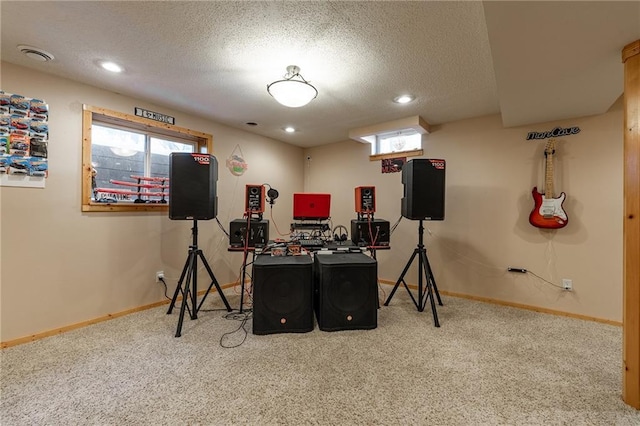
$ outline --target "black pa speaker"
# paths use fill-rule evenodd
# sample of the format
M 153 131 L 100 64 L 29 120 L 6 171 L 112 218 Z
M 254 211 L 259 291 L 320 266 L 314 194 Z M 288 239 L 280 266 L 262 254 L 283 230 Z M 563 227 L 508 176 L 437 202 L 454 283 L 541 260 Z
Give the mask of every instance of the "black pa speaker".
M 217 161 L 215 157 L 209 154 L 189 153 L 170 153 L 169 176 L 169 218 L 175 220 L 189 220 L 193 219 L 204 220 L 215 218 L 217 214 L 217 197 L 216 189 L 218 173 Z
M 346 253 L 344 254 L 316 254 L 314 262 L 314 306 L 319 328 L 324 331 L 332 331 L 358 329 L 372 329 L 377 327 L 377 309 L 378 305 L 377 276 L 377 261 L 361 253 Z
M 314 323 L 312 303 L 312 270 L 313 262 L 309 256 L 279 256 L 257 255 L 253 267 L 253 334 L 261 335 L 278 333 L 309 332 L 314 329 Z
M 437 159 L 414 159 L 407 162 L 402 169 L 402 182 L 404 185 L 404 196 L 401 201 L 401 215 L 409 219 L 444 220 L 445 198 L 445 160 Z

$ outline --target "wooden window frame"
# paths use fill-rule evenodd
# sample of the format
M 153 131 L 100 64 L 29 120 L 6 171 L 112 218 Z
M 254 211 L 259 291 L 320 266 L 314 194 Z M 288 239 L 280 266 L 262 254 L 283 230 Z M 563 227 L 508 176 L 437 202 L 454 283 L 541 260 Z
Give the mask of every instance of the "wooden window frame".
M 92 201 L 92 142 L 91 138 L 93 121 L 99 122 L 117 124 L 131 129 L 152 132 L 157 134 L 187 139 L 195 141 L 199 152 L 206 153 L 213 153 L 213 137 L 209 134 L 185 128 L 103 108 L 86 105 L 83 105 L 82 154 L 82 212 L 126 212 L 141 211 L 168 212 L 168 204 L 152 203 L 104 203 Z
M 406 157 L 423 156 L 424 154 L 423 149 L 416 149 L 418 150 L 400 151 L 391 153 L 381 154 L 370 155 L 369 157 L 370 161 L 376 161 L 386 159 L 391 159 L 401 157 Z

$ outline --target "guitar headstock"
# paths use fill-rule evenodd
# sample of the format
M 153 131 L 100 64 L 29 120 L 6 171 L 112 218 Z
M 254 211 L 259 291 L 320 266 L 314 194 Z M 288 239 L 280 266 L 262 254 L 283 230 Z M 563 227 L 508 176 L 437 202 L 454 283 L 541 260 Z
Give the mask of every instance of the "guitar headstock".
M 545 147 L 545 156 L 547 157 L 553 155 L 555 152 L 555 146 L 556 140 L 552 138 L 548 140 Z

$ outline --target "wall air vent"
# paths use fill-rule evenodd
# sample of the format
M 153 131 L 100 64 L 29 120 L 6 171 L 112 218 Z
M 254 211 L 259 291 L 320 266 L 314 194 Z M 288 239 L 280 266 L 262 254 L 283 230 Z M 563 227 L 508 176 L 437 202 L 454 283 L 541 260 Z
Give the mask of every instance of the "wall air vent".
M 20 45 L 16 47 L 24 54 L 24 55 L 33 60 L 41 62 L 46 62 L 50 61 L 54 59 L 53 55 L 41 49 L 35 47 L 24 45 Z

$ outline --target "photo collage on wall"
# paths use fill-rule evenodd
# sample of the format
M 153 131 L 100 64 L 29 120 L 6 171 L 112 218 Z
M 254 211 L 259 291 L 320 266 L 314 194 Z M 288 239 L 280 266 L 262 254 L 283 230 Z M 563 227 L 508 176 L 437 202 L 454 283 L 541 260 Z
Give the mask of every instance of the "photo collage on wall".
M 49 107 L 43 100 L 28 98 L 20 95 L 7 93 L 0 91 L 0 174 L 12 176 L 18 178 L 20 175 L 44 179 L 48 176 L 48 144 L 49 134 L 48 125 Z

